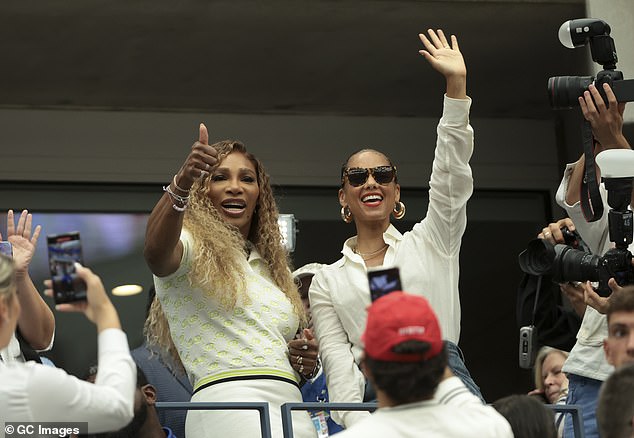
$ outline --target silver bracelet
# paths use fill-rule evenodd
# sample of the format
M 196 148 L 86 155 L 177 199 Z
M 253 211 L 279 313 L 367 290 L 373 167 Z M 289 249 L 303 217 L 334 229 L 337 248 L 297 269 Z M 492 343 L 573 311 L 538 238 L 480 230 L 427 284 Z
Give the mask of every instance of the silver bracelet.
M 177 175 L 175 174 L 172 181 L 175 188 L 182 192 L 187 193 L 191 192 L 190 191 L 189 189 L 187 190 L 183 189 L 177 185 L 176 178 Z
M 182 212 L 186 210 L 189 200 L 189 196 L 183 197 L 175 194 L 171 189 L 169 185 L 163 187 L 163 191 L 167 193 L 172 200 L 172 207 L 175 211 Z M 175 205 L 178 201 L 182 206 Z

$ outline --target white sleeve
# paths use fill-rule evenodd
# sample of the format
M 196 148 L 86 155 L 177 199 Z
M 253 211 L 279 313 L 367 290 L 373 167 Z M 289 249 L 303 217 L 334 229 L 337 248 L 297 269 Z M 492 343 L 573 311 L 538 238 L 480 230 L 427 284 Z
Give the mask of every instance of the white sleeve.
M 27 390 L 33 418 L 42 422 L 88 422 L 88 432 L 94 433 L 117 430 L 127 425 L 133 419 L 134 395 L 136 384 L 136 366 L 130 354 L 126 334 L 118 329 L 105 329 L 99 335 L 99 344 L 98 348 L 99 366 L 95 384 L 84 381 L 68 374 L 62 369 L 34 364 L 29 370 L 31 374 Z
M 351 344 L 333 305 L 330 295 L 333 291 L 328 290 L 327 282 L 320 271 L 314 276 L 310 286 L 309 295 L 316 337 L 319 342 L 320 353 L 326 377 L 329 398 L 329 402 L 339 402 L 362 403 L 365 387 L 365 378 L 355 362 L 351 349 Z M 331 414 L 335 422 L 349 427 L 356 422 L 369 416 L 370 412 L 360 411 L 332 411 Z
M 569 182 L 575 163 L 567 165 L 561 182 L 556 193 L 555 199 L 558 205 L 565 209 L 568 215 L 575 225 L 576 229 L 590 248 L 593 254 L 602 255 L 611 245 L 609 240 L 608 217 L 608 212 L 610 208 L 607 202 L 607 192 L 603 183 L 599 186 L 601 198 L 604 206 L 604 211 L 602 217 L 598 220 L 594 222 L 587 222 L 583 213 L 580 201 L 571 206 L 565 201 Z
M 473 130 L 469 123 L 469 111 L 472 99 L 454 99 L 444 96 L 444 111 L 437 128 L 437 141 L 429 186 L 429 206 L 425 219 L 414 226 L 413 233 L 426 235 L 443 254 L 450 256 L 457 253 L 460 248 L 462 236 L 466 228 L 466 204 L 473 192 L 473 180 L 472 173 L 469 163 L 474 147 L 474 135 Z M 426 227 L 427 233 L 416 233 Z M 428 245 L 425 241 L 421 245 Z

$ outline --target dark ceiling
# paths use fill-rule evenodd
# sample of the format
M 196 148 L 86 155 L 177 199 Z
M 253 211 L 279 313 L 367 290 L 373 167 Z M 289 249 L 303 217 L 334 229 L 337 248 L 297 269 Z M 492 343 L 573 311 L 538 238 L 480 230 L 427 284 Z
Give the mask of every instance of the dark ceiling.
M 557 31 L 562 21 L 585 16 L 585 0 L 549 1 L 420 1 L 298 0 L 294 1 L 112 0 L 1 1 L 0 6 L 1 69 L 0 74 L 0 106 L 7 108 L 82 108 L 239 113 L 342 114 L 438 117 L 442 79 L 417 52 L 421 45 L 416 35 L 428 27 L 438 27 L 457 35 L 469 68 L 469 93 L 478 103 L 471 112 L 473 116 L 538 119 L 551 117 L 545 89 L 548 76 L 587 74 L 588 51 L 566 49 L 558 42 Z

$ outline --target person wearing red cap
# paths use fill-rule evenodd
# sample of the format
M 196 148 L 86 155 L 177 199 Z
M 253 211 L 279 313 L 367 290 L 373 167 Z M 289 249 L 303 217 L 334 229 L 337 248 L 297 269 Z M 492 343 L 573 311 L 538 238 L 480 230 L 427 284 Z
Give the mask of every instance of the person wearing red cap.
M 366 437 L 386 437 L 403 438 L 424 436 L 445 438 L 470 436 L 491 437 L 514 437 L 510 425 L 494 408 L 482 404 L 479 398 L 471 393 L 458 377 L 454 376 L 447 366 L 447 353 L 437 318 L 427 300 L 420 296 L 397 291 L 380 298 L 369 307 L 366 327 L 362 337 L 364 352 L 362 363 L 363 371 L 375 387 L 379 409 L 369 417 L 355 424 L 336 436 L 343 438 Z

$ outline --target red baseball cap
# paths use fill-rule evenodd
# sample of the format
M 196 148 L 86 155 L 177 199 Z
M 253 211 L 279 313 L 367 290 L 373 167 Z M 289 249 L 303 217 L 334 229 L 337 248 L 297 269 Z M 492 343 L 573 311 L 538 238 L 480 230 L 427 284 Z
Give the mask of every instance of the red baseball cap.
M 430 359 L 438 355 L 443 350 L 443 342 L 441 332 L 436 315 L 426 299 L 421 296 L 409 294 L 401 291 L 394 291 L 378 299 L 369 307 L 365 331 L 362 337 L 365 347 L 365 354 L 375 360 L 398 362 L 413 362 Z M 425 353 L 399 353 L 392 351 L 395 346 L 409 340 L 421 341 L 429 344 L 430 348 Z

